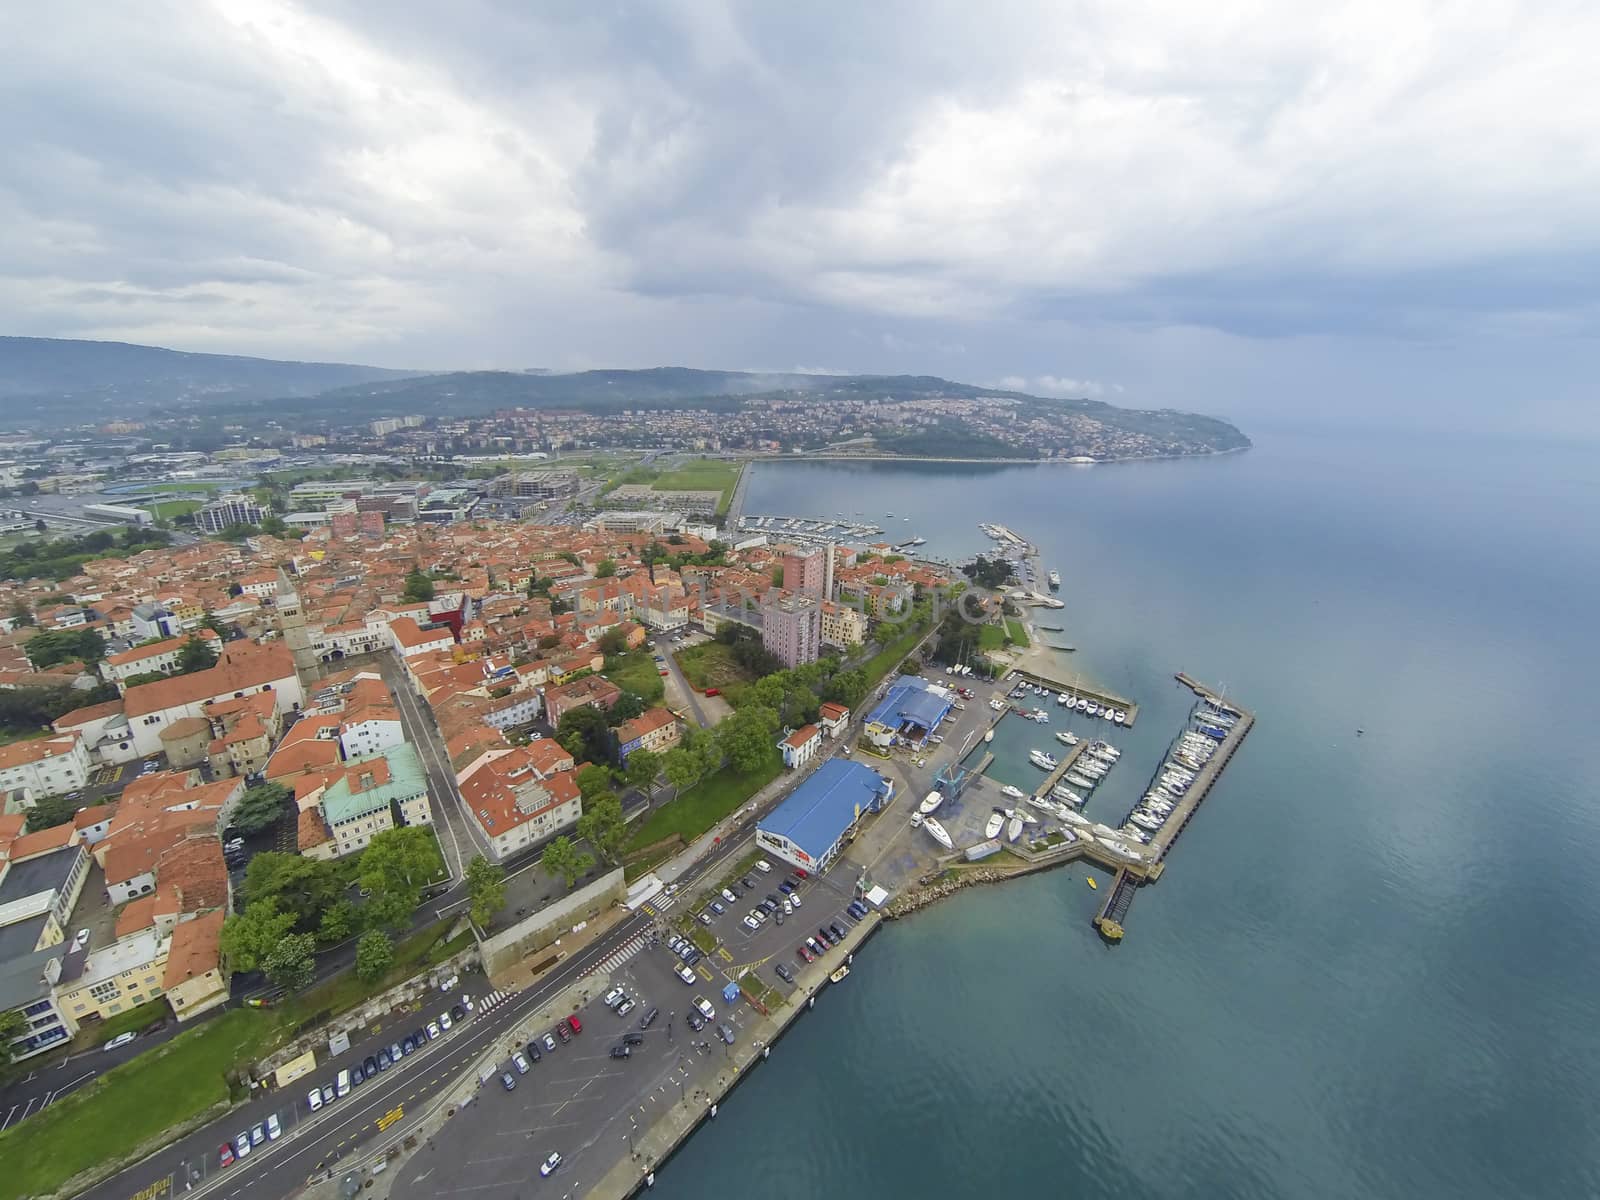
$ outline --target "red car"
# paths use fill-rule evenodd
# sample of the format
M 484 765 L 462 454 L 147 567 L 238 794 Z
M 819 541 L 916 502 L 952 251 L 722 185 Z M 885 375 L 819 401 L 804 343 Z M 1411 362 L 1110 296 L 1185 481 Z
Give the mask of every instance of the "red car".
M 562 1042 L 565 1043 L 570 1041 L 572 1035 L 566 1020 L 562 1020 L 556 1027 L 556 1032 Z
M 582 1032 L 582 1024 L 578 1014 L 572 1014 L 567 1020 L 573 1033 L 577 1034 Z
M 803 944 L 797 947 L 799 954 L 805 962 L 809 963 L 813 962 L 815 957 L 807 947 Z
M 235 1156 L 231 1144 L 225 1142 L 220 1147 L 219 1152 L 220 1166 L 224 1168 L 232 1165 L 235 1161 Z

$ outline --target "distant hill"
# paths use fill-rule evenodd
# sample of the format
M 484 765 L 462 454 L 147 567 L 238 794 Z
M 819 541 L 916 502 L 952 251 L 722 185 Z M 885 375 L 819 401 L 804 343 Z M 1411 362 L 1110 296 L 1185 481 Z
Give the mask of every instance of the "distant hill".
M 42 405 L 53 420 L 68 422 L 137 414 L 154 405 L 181 405 L 203 399 L 230 398 L 253 400 L 311 396 L 347 385 L 404 378 L 421 374 L 350 364 L 299 362 L 178 351 L 126 343 L 0 336 L 0 421 L 39 418 Z

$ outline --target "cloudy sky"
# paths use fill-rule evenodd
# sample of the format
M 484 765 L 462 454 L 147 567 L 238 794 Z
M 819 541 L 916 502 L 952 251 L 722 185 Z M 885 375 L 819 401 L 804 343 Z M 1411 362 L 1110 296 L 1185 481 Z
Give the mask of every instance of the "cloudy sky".
M 1335 409 L 1417 423 L 1593 430 L 1600 177 L 1600 93 L 1593 81 L 1600 8 L 1592 3 L 1380 0 L 1310 7 L 1280 1 L 788 4 L 357 0 L 143 0 L 135 5 L 62 0 L 0 11 L 0 332 L 129 340 L 183 348 L 416 367 L 656 365 L 911 372 L 1264 419 L 1317 419 Z

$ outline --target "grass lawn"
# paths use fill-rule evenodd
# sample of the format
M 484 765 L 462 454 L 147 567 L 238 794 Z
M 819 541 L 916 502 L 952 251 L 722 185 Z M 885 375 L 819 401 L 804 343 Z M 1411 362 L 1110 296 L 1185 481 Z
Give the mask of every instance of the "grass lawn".
M 1024 622 L 1018 619 L 1006 618 L 1006 639 L 1009 644 L 1026 647 L 1031 643 L 1026 630 Z
M 651 813 L 635 832 L 628 845 L 629 849 L 637 849 L 679 832 L 687 842 L 695 839 L 737 808 L 778 775 L 782 768 L 781 757 L 774 747 L 766 764 L 752 772 L 738 772 L 729 765 Z
M 664 682 L 649 650 L 641 648 L 608 659 L 606 668 L 600 673 L 623 690 L 636 693 L 648 702 L 659 702 L 664 696 Z
M 203 506 L 202 501 L 188 500 L 171 500 L 153 503 L 147 507 L 156 519 L 172 519 L 178 516 L 192 513 Z
M 659 490 L 720 490 L 722 494 L 716 511 L 718 515 L 725 513 L 743 467 L 741 463 L 710 459 L 689 460 L 671 471 L 647 467 L 634 467 L 611 481 L 608 491 L 622 484 L 648 484 Z
M 148 490 L 152 494 L 172 492 L 208 493 L 220 490 L 220 484 L 216 482 L 198 481 L 154 482 Z
M 44 727 L 28 727 L 20 729 L 12 728 L 0 729 L 0 745 L 7 745 L 23 741 L 49 736 L 51 731 Z
M 277 1010 L 288 1027 L 293 1027 L 322 1013 L 335 1015 L 358 1005 L 367 998 L 399 983 L 464 947 L 471 935 L 469 930 L 452 942 L 444 941 L 447 923 L 427 927 L 394 943 L 395 960 L 388 973 L 373 984 L 363 983 L 352 970 L 345 972 L 305 992 L 298 994 Z
M 753 681 L 754 677 L 735 659 L 730 648 L 716 641 L 709 641 L 678 651 L 675 658 L 685 677 L 693 687 L 702 691 L 707 687 L 724 688 L 735 684 Z
M 266 1011 L 232 1010 L 109 1072 L 0 1136 L 0 1158 L 7 1166 L 0 1174 L 0 1200 L 51 1193 L 70 1177 L 98 1163 L 130 1152 L 133 1148 L 229 1097 L 225 1073 L 236 1065 L 253 1060 L 276 1035 L 279 1019 Z

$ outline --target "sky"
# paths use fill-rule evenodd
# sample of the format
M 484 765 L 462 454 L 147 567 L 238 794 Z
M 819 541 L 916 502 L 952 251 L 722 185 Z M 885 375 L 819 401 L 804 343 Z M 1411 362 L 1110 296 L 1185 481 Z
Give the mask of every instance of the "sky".
M 144 0 L 131 6 L 63 0 L 0 9 L 0 333 L 121 340 L 195 350 L 435 369 L 676 366 L 924 374 L 1136 406 L 1189 408 L 1271 425 L 1343 420 L 1547 433 L 1600 433 L 1594 390 L 1600 221 L 1600 92 L 1592 81 L 1600 8 L 1592 3 L 1384 0 L 1318 6 L 1243 2 L 727 3 L 350 0 Z

